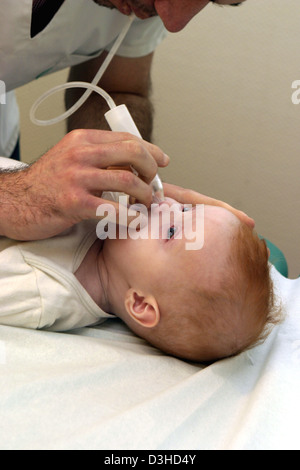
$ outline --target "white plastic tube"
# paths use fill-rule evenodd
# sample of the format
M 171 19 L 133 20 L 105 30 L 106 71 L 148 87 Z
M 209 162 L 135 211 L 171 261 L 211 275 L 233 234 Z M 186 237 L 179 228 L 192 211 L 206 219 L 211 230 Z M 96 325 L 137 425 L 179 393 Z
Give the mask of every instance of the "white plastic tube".
M 112 108 L 116 106 L 116 105 L 110 95 L 101 88 L 91 83 L 83 82 L 69 82 L 68 84 L 62 85 L 58 85 L 42 95 L 39 99 L 35 102 L 30 111 L 30 117 L 32 122 L 37 125 L 42 126 L 46 126 L 55 124 L 67 118 L 77 111 L 82 104 L 83 104 L 85 100 L 78 106 L 79 101 L 71 108 L 65 113 L 55 118 L 44 121 L 43 120 L 39 120 L 34 116 L 39 106 L 49 97 L 55 93 L 62 90 L 62 89 L 81 88 L 87 89 L 87 92 L 83 96 L 88 94 L 89 96 L 92 92 L 96 92 L 106 100 L 108 105 Z M 87 95 L 86 99 L 89 97 Z
M 124 39 L 134 19 L 134 15 L 131 15 L 128 21 L 115 42 L 93 80 L 91 84 L 83 82 L 70 82 L 54 87 L 45 93 L 35 102 L 30 111 L 30 118 L 33 123 L 40 126 L 46 126 L 55 124 L 68 118 L 78 110 L 89 97 L 92 92 L 96 91 L 107 100 L 111 100 L 110 96 L 103 90 L 99 87 L 96 86 L 99 82 Z M 38 108 L 47 98 L 60 91 L 66 90 L 71 88 L 85 88 L 86 92 L 82 96 L 69 110 L 57 117 L 47 120 L 38 120 L 35 115 Z

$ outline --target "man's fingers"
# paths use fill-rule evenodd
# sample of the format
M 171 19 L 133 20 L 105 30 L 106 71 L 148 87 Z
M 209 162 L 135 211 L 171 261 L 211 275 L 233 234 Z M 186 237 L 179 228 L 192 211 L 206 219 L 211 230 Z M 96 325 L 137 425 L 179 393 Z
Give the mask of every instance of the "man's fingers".
M 165 196 L 170 197 L 176 200 L 182 204 L 190 204 L 194 205 L 198 204 L 219 205 L 215 203 L 220 202 L 208 196 L 206 196 L 195 191 L 189 189 L 183 188 L 179 186 L 167 183 L 164 183 L 164 188 Z
M 159 147 L 129 133 L 94 130 L 77 130 L 69 133 L 69 138 L 74 139 L 83 146 L 83 150 L 89 155 L 94 155 L 96 160 L 92 163 L 99 164 L 103 169 L 105 166 L 111 166 L 115 164 L 135 164 L 141 166 L 140 159 L 144 160 L 145 155 L 151 156 L 155 161 L 158 166 L 163 167 L 167 166 L 169 162 L 169 158 L 165 154 Z M 91 148 L 87 147 L 91 144 Z
M 122 139 L 122 133 L 118 133 L 109 131 L 94 129 L 76 129 L 66 134 L 65 139 L 69 139 L 73 141 L 77 141 L 79 145 L 80 144 L 94 144 L 96 145 L 106 143 L 111 143 L 116 142 L 121 140 L 125 140 L 125 132 Z
M 105 191 L 111 191 L 124 193 L 132 197 L 148 207 L 151 203 L 152 199 L 152 188 L 146 183 L 139 178 L 139 177 L 128 171 L 122 170 L 94 170 L 85 175 L 86 183 L 85 181 L 85 186 L 88 191 L 95 194 Z
M 228 204 L 224 202 L 199 193 L 195 191 L 183 188 L 172 184 L 164 183 L 165 196 L 170 197 L 176 200 L 182 204 L 193 204 L 191 205 L 203 204 L 217 206 L 222 207 L 228 210 L 238 217 L 241 221 L 248 225 L 249 227 L 254 228 L 256 222 L 246 214 L 239 210 L 234 208 Z
M 104 144 L 100 146 L 86 146 L 81 149 L 81 152 L 85 160 L 91 167 L 103 169 L 115 167 L 130 167 L 136 171 L 141 178 L 148 182 L 152 181 L 157 173 L 158 163 L 161 167 L 164 162 L 168 163 L 168 159 L 161 156 L 152 155 L 144 145 L 142 141 L 137 141 L 131 140 L 129 141 L 119 142 L 111 144 Z

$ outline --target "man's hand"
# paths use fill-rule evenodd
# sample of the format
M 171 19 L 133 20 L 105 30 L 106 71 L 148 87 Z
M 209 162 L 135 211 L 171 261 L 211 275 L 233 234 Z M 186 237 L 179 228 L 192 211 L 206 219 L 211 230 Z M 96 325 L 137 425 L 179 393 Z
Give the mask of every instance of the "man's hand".
M 217 206 L 222 207 L 228 210 L 238 217 L 241 221 L 248 225 L 249 227 L 254 228 L 255 224 L 254 220 L 249 217 L 243 212 L 234 208 L 228 204 L 224 202 L 199 193 L 195 191 L 183 188 L 172 184 L 164 183 L 164 188 L 165 196 L 170 197 L 182 204 L 193 204 L 191 205 L 203 204 Z
M 30 166 L 23 170 L 0 173 L 0 235 L 19 240 L 34 240 L 47 238 L 55 235 L 83 220 L 95 218 L 97 207 L 104 201 L 101 197 L 103 191 L 111 191 L 124 192 L 149 207 L 152 200 L 152 189 L 149 184 L 157 173 L 157 168 L 166 166 L 169 160 L 159 148 L 145 141 L 126 133 L 113 133 L 109 131 L 89 130 L 77 130 L 68 134 L 46 154 Z M 139 177 L 128 171 L 108 169 L 108 167 L 132 165 L 139 173 Z M 117 215 L 120 209 L 116 202 L 115 206 Z

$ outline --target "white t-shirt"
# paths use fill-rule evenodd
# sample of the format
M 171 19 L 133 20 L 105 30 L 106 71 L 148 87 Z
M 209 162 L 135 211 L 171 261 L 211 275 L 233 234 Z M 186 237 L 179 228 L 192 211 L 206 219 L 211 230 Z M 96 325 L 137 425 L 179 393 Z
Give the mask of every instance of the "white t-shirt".
M 107 318 L 114 318 L 114 316 L 106 313 L 100 309 L 74 275 L 83 260 L 89 249 L 97 239 L 95 221 L 84 221 L 60 235 L 46 240 L 29 242 L 20 242 L 0 237 L 0 287 L 1 297 L 0 324 L 36 329 L 44 329 L 56 331 L 64 331 L 100 323 Z

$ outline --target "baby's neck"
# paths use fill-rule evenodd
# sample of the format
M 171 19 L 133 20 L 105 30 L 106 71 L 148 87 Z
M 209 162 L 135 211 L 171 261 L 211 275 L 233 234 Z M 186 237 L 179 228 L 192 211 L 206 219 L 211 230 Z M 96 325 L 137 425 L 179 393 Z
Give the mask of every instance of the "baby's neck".
M 98 239 L 97 239 L 88 251 L 81 264 L 77 270 L 74 274 L 77 279 L 82 285 L 97 305 L 105 311 L 106 311 L 105 291 L 99 270 L 99 256 L 100 258 L 103 246 L 103 241 Z

